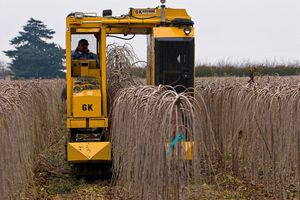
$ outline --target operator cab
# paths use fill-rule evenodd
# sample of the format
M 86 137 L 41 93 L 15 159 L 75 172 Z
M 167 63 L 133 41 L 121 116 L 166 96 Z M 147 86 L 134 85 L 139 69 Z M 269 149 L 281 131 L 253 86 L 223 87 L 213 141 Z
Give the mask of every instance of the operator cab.
M 99 46 L 99 40 L 96 34 L 83 34 L 75 32 L 71 37 L 71 50 L 72 48 L 71 57 L 71 73 L 72 77 L 93 77 L 99 80 L 100 82 L 100 74 L 99 51 L 97 47 Z

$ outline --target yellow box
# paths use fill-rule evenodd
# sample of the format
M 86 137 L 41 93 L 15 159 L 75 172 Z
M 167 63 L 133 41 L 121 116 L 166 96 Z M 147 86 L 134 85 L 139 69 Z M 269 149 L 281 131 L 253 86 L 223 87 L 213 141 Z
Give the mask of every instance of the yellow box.
M 101 95 L 100 90 L 84 90 L 78 93 L 73 93 L 73 103 L 72 105 L 73 117 L 90 117 L 88 118 L 95 117 L 101 117 Z

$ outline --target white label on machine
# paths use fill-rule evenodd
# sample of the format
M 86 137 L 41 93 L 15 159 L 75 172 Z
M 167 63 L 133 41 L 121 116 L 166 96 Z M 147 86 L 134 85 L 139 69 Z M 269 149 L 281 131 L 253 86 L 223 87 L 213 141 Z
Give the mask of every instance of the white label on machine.
M 136 14 L 156 14 L 156 9 L 137 9 L 135 10 Z

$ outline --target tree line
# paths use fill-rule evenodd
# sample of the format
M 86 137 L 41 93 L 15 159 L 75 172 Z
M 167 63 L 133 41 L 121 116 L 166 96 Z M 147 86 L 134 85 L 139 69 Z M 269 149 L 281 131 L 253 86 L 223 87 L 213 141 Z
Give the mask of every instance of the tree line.
M 248 64 L 250 65 L 242 66 L 223 66 L 203 65 L 197 66 L 195 72 L 196 77 L 207 77 L 218 76 L 222 77 L 227 76 L 236 76 L 240 77 L 249 76 L 251 72 L 252 73 L 250 69 L 254 68 L 255 69 L 254 74 L 258 76 L 285 76 L 300 75 L 300 66 L 297 64 L 282 65 L 280 64 L 274 66 L 270 66 L 261 64 Z
M 195 76 L 198 77 L 221 77 L 232 76 L 243 77 L 250 76 L 250 73 L 254 73 L 254 75 L 257 76 L 289 76 L 300 75 L 300 65 L 296 63 L 295 64 L 283 65 L 279 64 L 270 66 L 262 64 L 253 64 L 245 65 L 241 66 L 237 64 L 235 65 L 200 65 L 196 66 L 195 71 Z M 140 67 L 134 67 L 132 70 L 132 74 L 137 77 L 144 78 L 146 78 L 146 68 Z M 254 72 L 250 70 L 254 68 Z

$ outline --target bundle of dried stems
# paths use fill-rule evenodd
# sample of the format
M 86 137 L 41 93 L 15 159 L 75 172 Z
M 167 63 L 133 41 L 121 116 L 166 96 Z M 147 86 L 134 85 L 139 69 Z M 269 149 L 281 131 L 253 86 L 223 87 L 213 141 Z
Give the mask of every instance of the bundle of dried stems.
M 194 98 L 185 93 L 178 94 L 171 88 L 164 86 L 155 87 L 151 86 L 133 86 L 121 90 L 114 102 L 114 110 L 112 116 L 112 126 L 113 162 L 114 177 L 118 186 L 122 186 L 128 196 L 140 199 L 187 199 L 194 195 L 200 195 L 199 186 L 201 170 L 208 167 L 209 162 L 202 162 L 208 154 L 206 143 L 213 139 L 210 136 L 209 120 L 206 114 L 205 107 L 196 102 Z M 186 153 L 183 139 L 177 142 L 168 157 L 167 153 L 170 145 L 178 135 L 183 135 L 187 141 L 194 141 L 195 144 L 194 149 L 193 160 L 189 161 L 186 160 Z
M 291 191 L 298 191 L 300 195 L 300 125 L 300 92 L 299 77 L 293 77 L 283 78 L 277 77 L 265 77 L 260 79 L 254 84 L 249 85 L 245 79 L 235 78 L 207 79 L 199 79 L 197 85 L 197 90 L 205 100 L 209 112 L 214 134 L 217 142 L 217 148 L 219 166 L 225 169 L 231 168 L 235 174 L 243 174 L 249 177 L 256 184 L 262 183 L 268 191 L 272 192 L 274 196 L 282 199 L 291 198 Z
M 63 85 L 61 80 L 49 80 L 45 81 L 0 81 L 0 144 L 1 148 L 0 155 L 0 199 L 19 199 L 18 195 L 25 189 L 26 185 L 32 181 L 33 177 L 32 173 L 34 161 L 38 153 L 54 139 L 57 133 L 56 129 L 61 126 L 62 120 L 62 105 L 60 95 Z
M 108 92 L 111 98 L 112 112 L 112 121 L 111 136 L 113 160 L 114 183 L 122 187 L 125 192 L 127 198 L 131 197 L 141 199 L 184 199 L 200 192 L 193 192 L 200 181 L 201 168 L 207 168 L 210 162 L 200 162 L 209 154 L 205 143 L 213 139 L 210 133 L 211 129 L 205 105 L 203 100 L 198 102 L 190 94 L 184 93 L 178 95 L 172 87 L 161 86 L 157 87 L 149 86 L 144 86 L 130 75 L 131 68 L 137 61 L 136 57 L 131 48 L 127 45 L 123 46 L 109 45 L 107 54 L 108 80 L 109 88 Z M 193 161 L 186 161 L 186 154 L 183 138 L 198 144 L 194 148 Z M 167 154 L 170 144 L 179 136 L 183 137 L 174 147 L 169 156 Z
M 109 101 L 113 100 L 115 95 L 120 89 L 133 85 L 139 85 L 142 83 L 132 76 L 131 70 L 134 65 L 134 64 L 138 62 L 138 59 L 136 55 L 133 50 L 132 46 L 130 44 L 126 44 L 122 46 L 121 46 L 114 43 L 113 44 L 109 44 L 107 47 L 107 58 L 106 56 L 107 64 L 107 91 L 109 97 Z

